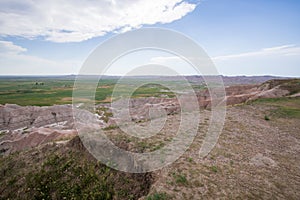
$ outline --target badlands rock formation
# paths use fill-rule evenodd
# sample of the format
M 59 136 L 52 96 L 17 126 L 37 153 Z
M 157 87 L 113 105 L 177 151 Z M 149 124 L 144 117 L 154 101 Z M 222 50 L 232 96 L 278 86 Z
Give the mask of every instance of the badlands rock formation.
M 51 142 L 55 141 L 59 141 L 63 142 L 68 140 L 69 139 L 74 137 L 77 133 L 76 131 L 71 129 L 69 130 L 62 130 L 50 128 L 46 128 L 42 127 L 44 128 L 35 128 L 29 129 L 25 131 L 13 131 L 9 133 L 11 134 L 5 134 L 0 140 L 0 153 L 5 154 L 9 154 L 16 151 L 20 151 L 27 148 L 34 147 Z
M 72 105 L 58 105 L 46 107 L 30 106 L 23 107 L 21 106 L 11 104 L 7 104 L 0 107 L 0 133 L 3 135 L 0 139 L 0 153 L 4 154 L 8 154 L 17 151 L 47 143 L 53 141 L 62 140 L 73 137 L 77 133 L 73 128 L 73 124 Z
M 0 130 L 12 130 L 31 127 L 42 127 L 47 125 L 56 124 L 63 122 L 67 122 L 67 128 L 73 128 L 72 124 L 73 120 L 72 105 L 58 105 L 46 107 L 29 106 L 23 107 L 17 105 L 7 104 L 5 105 L 0 105 Z M 288 80 L 272 80 L 260 85 L 247 85 L 229 86 L 225 88 L 226 95 L 225 100 L 227 105 L 234 105 L 261 98 L 275 98 L 292 95 L 297 96 L 300 91 L 300 83 L 299 79 L 290 79 Z M 149 98 L 138 98 L 130 99 L 129 104 L 131 120 L 137 122 L 142 120 L 152 118 L 149 114 L 150 110 L 164 110 L 168 115 L 180 112 L 183 106 L 188 109 L 188 105 L 195 103 L 192 98 L 186 98 L 179 102 L 179 100 L 175 98 L 163 98 L 151 97 Z M 202 108 L 211 108 L 211 96 L 209 90 L 204 90 L 196 93 L 199 105 Z M 107 105 L 98 105 L 108 107 L 111 113 L 115 107 L 111 108 Z M 120 106 L 116 107 L 118 108 L 125 107 L 122 101 Z M 184 105 L 180 105 L 180 103 L 184 103 Z M 155 113 L 151 116 L 155 117 Z M 103 116 L 99 116 L 100 119 Z
M 21 106 L 11 104 L 7 104 L 0 107 L 0 130 L 13 130 L 21 128 L 32 127 L 39 127 L 56 123 L 68 121 L 66 122 L 72 122 L 72 105 L 58 105 L 46 107 L 30 106 L 23 107 Z
M 70 137 L 76 134 L 75 127 L 73 121 L 73 113 L 71 105 L 57 105 L 46 107 L 28 106 L 24 107 L 10 104 L 0 105 L 0 135 L 0 153 L 5 153 L 21 150 L 25 148 L 37 146 L 41 144 L 59 140 Z M 288 96 L 299 96 L 300 88 L 300 79 L 290 79 L 288 80 L 271 80 L 259 85 L 250 85 L 230 86 L 225 88 L 226 94 L 225 99 L 219 99 L 219 101 L 226 101 L 226 105 L 233 105 L 243 103 L 261 98 L 274 98 Z M 184 98 L 181 102 L 175 98 L 163 98 L 151 97 L 149 98 L 140 98 L 130 99 L 129 106 L 130 121 L 137 122 L 146 121 L 150 119 L 157 118 L 161 115 L 168 115 L 180 113 L 183 107 L 188 111 L 193 109 L 192 105 L 195 103 L 195 99 L 189 98 Z M 89 122 L 95 122 L 103 128 L 115 125 L 117 121 L 122 121 L 118 115 L 111 115 L 122 111 L 122 107 L 125 107 L 122 101 L 118 108 L 107 105 L 98 105 L 98 108 L 105 107 L 105 111 L 101 112 L 98 116 L 87 111 L 80 112 L 82 125 L 88 125 Z M 208 90 L 197 92 L 197 97 L 196 102 L 198 101 L 200 107 L 206 109 L 211 107 L 211 96 Z M 102 119 L 106 116 L 106 120 Z M 184 105 L 181 104 L 183 101 Z

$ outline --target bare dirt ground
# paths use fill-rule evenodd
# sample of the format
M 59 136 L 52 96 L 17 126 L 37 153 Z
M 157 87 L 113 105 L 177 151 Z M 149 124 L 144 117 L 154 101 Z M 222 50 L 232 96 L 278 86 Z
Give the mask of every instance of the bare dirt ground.
M 159 178 L 152 186 L 149 194 L 165 197 L 168 199 L 300 199 L 300 157 L 300 119 L 296 117 L 285 116 L 271 113 L 278 108 L 268 104 L 251 104 L 232 107 L 228 107 L 226 123 L 217 144 L 210 154 L 204 159 L 199 160 L 198 154 L 201 143 L 209 122 L 209 111 L 202 112 L 204 121 L 201 124 L 201 128 L 190 149 L 174 163 L 157 173 Z M 300 104 L 298 100 L 293 103 L 299 109 Z M 271 115 L 270 119 L 265 119 L 265 115 Z

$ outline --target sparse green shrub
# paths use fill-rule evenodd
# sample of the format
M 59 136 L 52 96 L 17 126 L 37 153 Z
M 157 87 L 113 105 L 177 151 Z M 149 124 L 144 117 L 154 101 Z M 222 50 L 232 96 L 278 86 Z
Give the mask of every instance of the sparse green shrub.
M 88 163 L 82 166 L 78 166 L 73 159 L 63 156 L 53 155 L 44 162 L 40 171 L 32 172 L 25 176 L 26 180 L 27 188 L 30 188 L 30 192 L 34 200 L 35 199 L 53 199 L 53 195 L 57 199 L 112 199 L 114 192 L 112 186 L 104 179 L 97 172 L 96 166 Z M 107 174 L 103 174 L 104 177 Z
M 217 173 L 218 171 L 218 170 L 217 166 L 211 166 L 211 171 L 214 171 L 212 172 Z
M 165 193 L 155 193 L 147 197 L 147 200 L 167 200 L 167 194 Z
M 264 118 L 267 122 L 268 121 L 270 120 L 269 116 L 265 115 Z
M 173 176 L 175 180 L 176 183 L 179 184 L 186 185 L 187 183 L 187 179 L 185 175 L 183 174 L 173 174 Z
M 118 128 L 118 126 L 112 125 L 109 126 L 102 129 L 105 130 L 112 130 Z
M 104 121 L 105 123 L 109 123 L 108 122 L 111 117 L 113 117 L 113 113 L 111 113 L 107 107 L 101 107 L 97 109 L 96 112 L 97 114 L 101 116 L 100 119 Z

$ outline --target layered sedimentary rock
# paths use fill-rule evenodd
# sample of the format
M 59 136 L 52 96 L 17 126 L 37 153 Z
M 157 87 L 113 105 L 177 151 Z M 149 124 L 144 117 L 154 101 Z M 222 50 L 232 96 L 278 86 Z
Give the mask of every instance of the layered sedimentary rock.
M 24 132 L 20 131 L 13 131 L 6 135 L 0 139 L 0 153 L 4 154 L 8 154 L 17 151 L 21 151 L 21 150 L 29 148 L 34 147 L 51 142 L 56 141 L 66 141 L 69 139 L 74 137 L 77 133 L 75 130 L 63 130 L 48 128 L 33 128 Z
M 67 121 L 72 121 L 72 105 L 58 105 L 46 107 L 28 106 L 24 107 L 16 105 L 11 104 L 7 104 L 0 107 L 0 130 L 12 130 L 20 128 L 29 127 L 40 127 L 46 125 Z
M 73 110 L 71 105 L 57 105 L 46 107 L 28 106 L 24 107 L 10 104 L 0 105 L 0 135 L 0 153 L 11 152 L 16 151 L 65 138 L 71 137 L 77 134 L 74 124 Z M 116 122 L 122 122 L 122 112 L 127 109 L 129 113 L 129 121 L 134 122 L 139 122 L 156 118 L 165 115 L 170 115 L 178 113 L 182 111 L 193 111 L 195 103 L 202 109 L 211 108 L 212 104 L 212 95 L 209 90 L 204 90 L 196 92 L 196 99 L 190 98 L 188 94 L 180 99 L 174 98 L 161 98 L 157 97 L 143 98 L 135 98 L 122 102 L 116 102 L 117 107 L 111 106 L 109 104 L 96 106 L 100 108 L 105 107 L 99 115 L 85 110 L 76 109 L 75 116 L 77 120 L 77 127 L 83 126 L 96 125 L 103 128 L 115 125 L 121 125 Z M 300 79 L 292 79 L 290 80 L 272 80 L 260 85 L 248 85 L 230 86 L 225 88 L 226 96 L 217 96 L 217 102 L 226 102 L 226 105 L 233 105 L 243 103 L 261 98 L 275 98 L 287 96 L 299 97 L 300 87 Z M 105 120 L 101 119 L 105 116 Z

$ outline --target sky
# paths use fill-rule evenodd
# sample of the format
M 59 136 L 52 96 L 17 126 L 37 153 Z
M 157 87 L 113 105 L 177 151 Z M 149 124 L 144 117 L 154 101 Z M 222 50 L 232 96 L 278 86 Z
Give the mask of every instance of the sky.
M 300 1 L 296 0 L 161 0 L 157 1 L 149 0 L 50 0 L 0 0 L 0 75 L 55 75 L 78 74 L 82 65 L 92 51 L 103 42 L 119 34 L 133 30 L 149 27 L 158 27 L 177 31 L 189 37 L 202 47 L 213 61 L 219 73 L 226 76 L 245 75 L 249 76 L 256 75 L 267 75 L 300 77 Z M 158 61 L 162 63 L 172 65 L 182 73 L 188 75 L 193 73 L 187 66 L 172 55 L 143 52 L 150 61 Z M 142 55 L 133 54 L 128 56 L 127 60 L 120 61 L 109 73 L 113 74 L 121 74 L 132 67 L 132 60 Z

